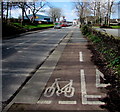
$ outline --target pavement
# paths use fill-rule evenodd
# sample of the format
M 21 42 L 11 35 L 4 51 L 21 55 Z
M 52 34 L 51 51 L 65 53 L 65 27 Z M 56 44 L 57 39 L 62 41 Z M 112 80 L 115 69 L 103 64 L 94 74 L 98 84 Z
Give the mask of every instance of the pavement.
M 106 112 L 108 111 L 102 109 L 99 105 L 104 105 L 104 102 L 99 101 L 99 99 L 105 97 L 104 87 L 108 86 L 105 84 L 101 83 L 101 79 L 105 80 L 104 79 L 104 76 L 98 69 L 91 60 L 91 56 L 93 55 L 89 49 L 87 48 L 88 42 L 83 36 L 81 33 L 80 29 L 78 27 L 74 27 L 69 30 L 68 35 L 65 36 L 57 46 L 55 49 L 49 56 L 42 65 L 35 73 L 32 77 L 9 104 L 6 107 L 3 111 L 4 112 L 9 112 L 14 110 L 20 112 L 24 111 L 28 111 L 39 110 L 39 112 L 49 111 L 53 112 L 54 110 L 55 112 L 69 110 L 80 111 L 80 112 L 84 111 L 89 112 L 87 111 L 96 112 Z

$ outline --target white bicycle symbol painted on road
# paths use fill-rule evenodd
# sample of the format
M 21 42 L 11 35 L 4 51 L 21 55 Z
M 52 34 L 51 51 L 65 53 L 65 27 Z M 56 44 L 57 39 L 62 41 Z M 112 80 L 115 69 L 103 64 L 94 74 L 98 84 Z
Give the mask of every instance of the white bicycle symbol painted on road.
M 54 95 L 52 94 L 56 93 L 57 96 L 61 96 L 59 95 L 64 94 L 64 96 L 69 97 L 73 97 L 74 95 L 75 89 L 73 86 L 72 88 L 73 80 L 70 80 L 70 82 L 68 84 L 61 88 L 60 87 L 59 82 L 61 81 L 57 81 L 61 78 L 56 78 L 54 83 L 52 84 L 53 85 L 47 88 L 46 89 L 44 93 L 45 98 L 46 97 L 50 97 Z

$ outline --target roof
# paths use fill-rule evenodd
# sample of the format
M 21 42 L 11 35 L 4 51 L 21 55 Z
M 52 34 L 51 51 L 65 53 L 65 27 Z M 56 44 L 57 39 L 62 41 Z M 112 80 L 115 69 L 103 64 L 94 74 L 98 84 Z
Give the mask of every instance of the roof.
M 35 20 L 38 21 L 44 20 L 46 17 L 46 19 L 49 18 L 50 19 L 52 17 L 43 15 L 37 14 L 36 13 L 36 17 Z M 28 17 L 31 18 L 33 17 L 33 14 L 29 14 Z M 25 19 L 27 19 L 26 16 Z
M 41 14 L 37 14 L 35 15 L 41 17 L 46 18 L 50 18 L 50 16 L 40 15 Z M 33 16 L 33 14 L 29 14 L 28 16 Z

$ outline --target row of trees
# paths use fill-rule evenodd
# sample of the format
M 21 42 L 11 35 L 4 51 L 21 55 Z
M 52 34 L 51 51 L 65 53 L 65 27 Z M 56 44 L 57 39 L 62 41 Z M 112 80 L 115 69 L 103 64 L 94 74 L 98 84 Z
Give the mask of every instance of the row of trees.
M 62 15 L 62 13 L 61 9 L 57 8 L 54 7 L 50 5 L 51 4 L 47 2 L 43 0 L 42 0 L 38 2 L 12 2 L 7 0 L 7 2 L 1 2 L 2 14 L 2 19 L 6 21 L 6 23 L 9 17 L 10 14 L 11 16 L 11 11 L 14 9 L 21 9 L 22 13 L 21 14 L 21 21 L 23 24 L 25 15 L 27 19 L 32 23 L 35 21 L 36 15 L 38 12 L 44 12 L 46 11 L 42 9 L 46 6 L 46 5 L 50 7 L 50 10 L 48 11 L 48 15 L 51 16 L 51 17 L 55 23 L 56 19 L 57 19 L 59 20 Z M 32 13 L 32 17 L 30 18 L 28 15 L 27 11 L 31 12 Z
M 111 14 L 115 12 L 115 10 L 113 10 L 114 2 L 116 0 L 107 0 L 103 2 L 101 0 L 101 2 L 97 0 L 98 1 L 94 0 L 89 0 L 89 2 L 85 1 L 87 2 L 82 2 L 80 0 L 76 0 L 78 1 L 74 3 L 74 6 L 80 19 L 80 22 L 83 23 L 84 23 L 86 18 L 88 17 L 86 16 L 90 16 L 90 15 L 94 17 L 95 21 L 94 22 L 98 24 L 101 24 L 103 19 L 104 19 L 105 24 L 109 25 L 110 24 L 110 20 Z

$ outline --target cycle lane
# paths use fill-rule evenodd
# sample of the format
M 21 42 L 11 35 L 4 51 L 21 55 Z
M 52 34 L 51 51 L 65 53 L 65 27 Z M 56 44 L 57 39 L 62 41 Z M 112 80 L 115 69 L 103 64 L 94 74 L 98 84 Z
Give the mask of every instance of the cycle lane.
M 67 45 L 64 50 L 49 80 L 48 81 L 46 86 L 42 94 L 39 98 L 37 103 L 35 104 L 26 104 L 24 107 L 25 110 L 102 110 L 99 106 L 101 105 L 100 102 L 97 105 L 96 101 L 98 101 L 99 96 L 104 96 L 104 93 L 101 92 L 99 88 L 98 90 L 96 87 L 96 66 L 90 61 L 91 53 L 87 48 L 87 44 L 88 44 L 87 40 L 83 38 L 79 30 L 74 30 L 73 34 Z M 63 89 L 61 94 L 60 88 L 63 88 L 64 86 L 64 91 Z M 21 104 L 17 107 L 19 108 L 23 105 Z M 59 78 L 56 82 L 54 80 L 58 78 Z M 70 83 L 70 80 L 74 81 Z M 91 102 L 95 102 L 93 103 L 89 103 L 89 101 Z M 46 92 L 48 88 L 48 90 L 50 91 Z M 68 89 L 70 89 L 70 93 L 69 91 Z M 69 84 L 68 86 L 66 85 Z
M 58 110 L 102 110 L 99 106 L 103 104 L 103 102 L 100 102 L 99 99 L 100 98 L 105 96 L 106 95 L 99 90 L 101 89 L 97 89 L 96 86 L 96 67 L 91 61 L 91 53 L 87 48 L 87 44 L 88 44 L 87 40 L 83 38 L 79 31 L 74 31 L 70 41 L 68 43 L 54 71 L 48 82 L 44 91 L 38 102 L 38 104 L 41 104 L 42 106 L 41 108 L 47 109 Z M 72 93 L 72 89 L 71 88 L 71 93 L 68 92 L 68 95 L 66 97 L 65 92 L 67 95 L 67 91 L 63 90 L 65 91 L 61 92 L 63 93 L 58 95 L 57 93 L 59 90 L 58 83 L 61 89 L 70 82 L 71 79 L 73 82 L 72 86 L 70 86 L 70 88 L 73 87 L 75 90 L 74 94 L 70 96 L 69 94 L 73 94 Z M 55 82 L 56 77 L 57 78 L 59 78 L 57 82 Z M 84 71 L 84 74 L 81 73 L 81 71 Z M 81 75 L 84 75 L 84 80 L 83 77 Z M 78 42 L 78 38 L 79 40 L 81 42 Z M 85 86 L 84 88 L 84 83 L 86 84 Z M 84 92 L 84 91 L 86 91 L 85 95 Z M 81 35 L 81 37 L 78 36 Z

